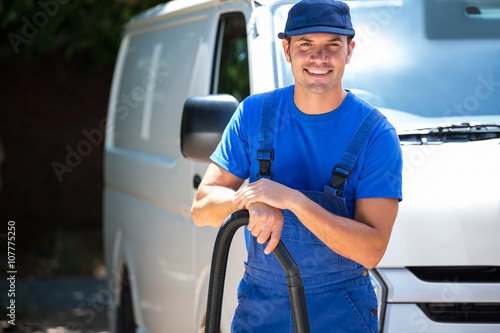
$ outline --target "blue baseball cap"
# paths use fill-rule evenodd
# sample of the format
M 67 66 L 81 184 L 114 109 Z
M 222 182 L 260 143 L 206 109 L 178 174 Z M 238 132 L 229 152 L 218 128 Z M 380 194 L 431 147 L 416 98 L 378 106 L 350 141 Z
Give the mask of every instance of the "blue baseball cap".
M 279 33 L 278 36 L 281 40 L 287 36 L 294 36 L 312 33 L 330 33 L 339 35 L 354 36 L 356 31 L 353 29 L 348 5 L 343 2 L 334 0 L 302 0 L 294 5 L 289 11 L 284 32 Z

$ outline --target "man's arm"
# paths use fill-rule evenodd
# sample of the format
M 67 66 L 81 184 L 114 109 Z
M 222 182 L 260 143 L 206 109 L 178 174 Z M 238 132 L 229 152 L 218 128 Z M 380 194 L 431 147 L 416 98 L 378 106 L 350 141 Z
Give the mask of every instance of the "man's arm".
M 359 263 L 368 268 L 373 268 L 381 259 L 386 249 L 398 209 L 398 199 L 386 198 L 358 199 L 355 204 L 355 215 L 354 220 L 332 214 L 300 192 L 264 178 L 238 191 L 234 202 L 243 207 L 259 202 L 281 209 L 287 209 L 293 212 L 306 227 L 329 247 L 336 252 Z M 265 223 L 261 223 L 252 230 L 252 234 L 257 235 L 261 238 L 268 238 L 269 228 Z
M 387 247 L 398 210 L 398 199 L 388 198 L 376 198 L 358 199 L 355 203 L 355 214 L 354 219 L 349 219 L 332 214 L 324 209 L 318 209 L 314 207 L 315 203 L 306 198 L 310 202 L 306 202 L 302 205 L 297 205 L 294 212 L 304 225 L 328 246 L 336 252 L 357 262 L 370 269 L 376 266 L 382 258 Z
M 199 187 L 191 209 L 191 214 L 195 224 L 198 226 L 205 226 L 220 227 L 221 223 L 232 213 L 246 207 L 241 207 L 234 203 L 236 191 L 240 188 L 244 181 L 230 173 L 216 164 L 211 163 L 208 168 Z M 283 216 L 280 210 L 263 203 L 256 202 L 246 206 L 249 212 L 249 221 L 248 228 L 253 235 L 257 237 L 257 242 L 261 244 L 268 242 L 264 251 L 267 255 L 272 252 L 279 242 L 284 221 Z M 263 225 L 270 232 L 260 232 Z
M 240 208 L 233 203 L 234 197 L 236 192 L 244 182 L 244 180 L 235 176 L 221 167 L 214 163 L 211 163 L 208 168 L 197 191 L 194 201 L 191 208 L 191 215 L 196 226 L 208 226 L 219 227 L 228 216 Z

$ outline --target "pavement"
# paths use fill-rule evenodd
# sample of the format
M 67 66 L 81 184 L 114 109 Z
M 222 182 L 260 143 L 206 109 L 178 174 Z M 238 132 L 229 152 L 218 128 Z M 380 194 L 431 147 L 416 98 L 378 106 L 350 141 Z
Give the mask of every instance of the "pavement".
M 108 333 L 109 329 L 106 304 L 111 296 L 105 279 L 92 276 L 76 276 L 72 277 L 60 277 L 37 279 L 16 279 L 14 294 L 12 296 L 12 285 L 5 279 L 0 280 L 0 299 L 1 306 L 0 313 L 0 332 L 45 333 Z M 7 323 L 12 320 L 8 315 L 10 310 L 6 308 L 13 299 L 15 303 L 15 326 Z

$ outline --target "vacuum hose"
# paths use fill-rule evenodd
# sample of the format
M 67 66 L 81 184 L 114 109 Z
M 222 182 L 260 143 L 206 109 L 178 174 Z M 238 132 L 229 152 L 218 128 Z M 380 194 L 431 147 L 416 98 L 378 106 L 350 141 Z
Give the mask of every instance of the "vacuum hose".
M 234 235 L 239 228 L 249 224 L 249 214 L 247 210 L 241 210 L 232 214 L 225 220 L 216 237 L 212 259 L 210 275 L 205 328 L 205 333 L 220 333 L 220 326 L 224 286 L 230 245 Z M 281 240 L 273 252 L 278 261 L 283 268 L 286 274 L 291 308 L 295 331 L 297 333 L 310 333 L 304 292 L 304 288 L 302 284 L 299 268 L 284 245 Z

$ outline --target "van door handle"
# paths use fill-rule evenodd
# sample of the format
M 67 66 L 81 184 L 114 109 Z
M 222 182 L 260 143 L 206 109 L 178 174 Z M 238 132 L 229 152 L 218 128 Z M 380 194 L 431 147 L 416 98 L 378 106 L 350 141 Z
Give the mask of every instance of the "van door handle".
M 202 177 L 197 174 L 195 174 L 193 178 L 193 187 L 194 189 L 198 189 L 199 186 L 202 180 Z

